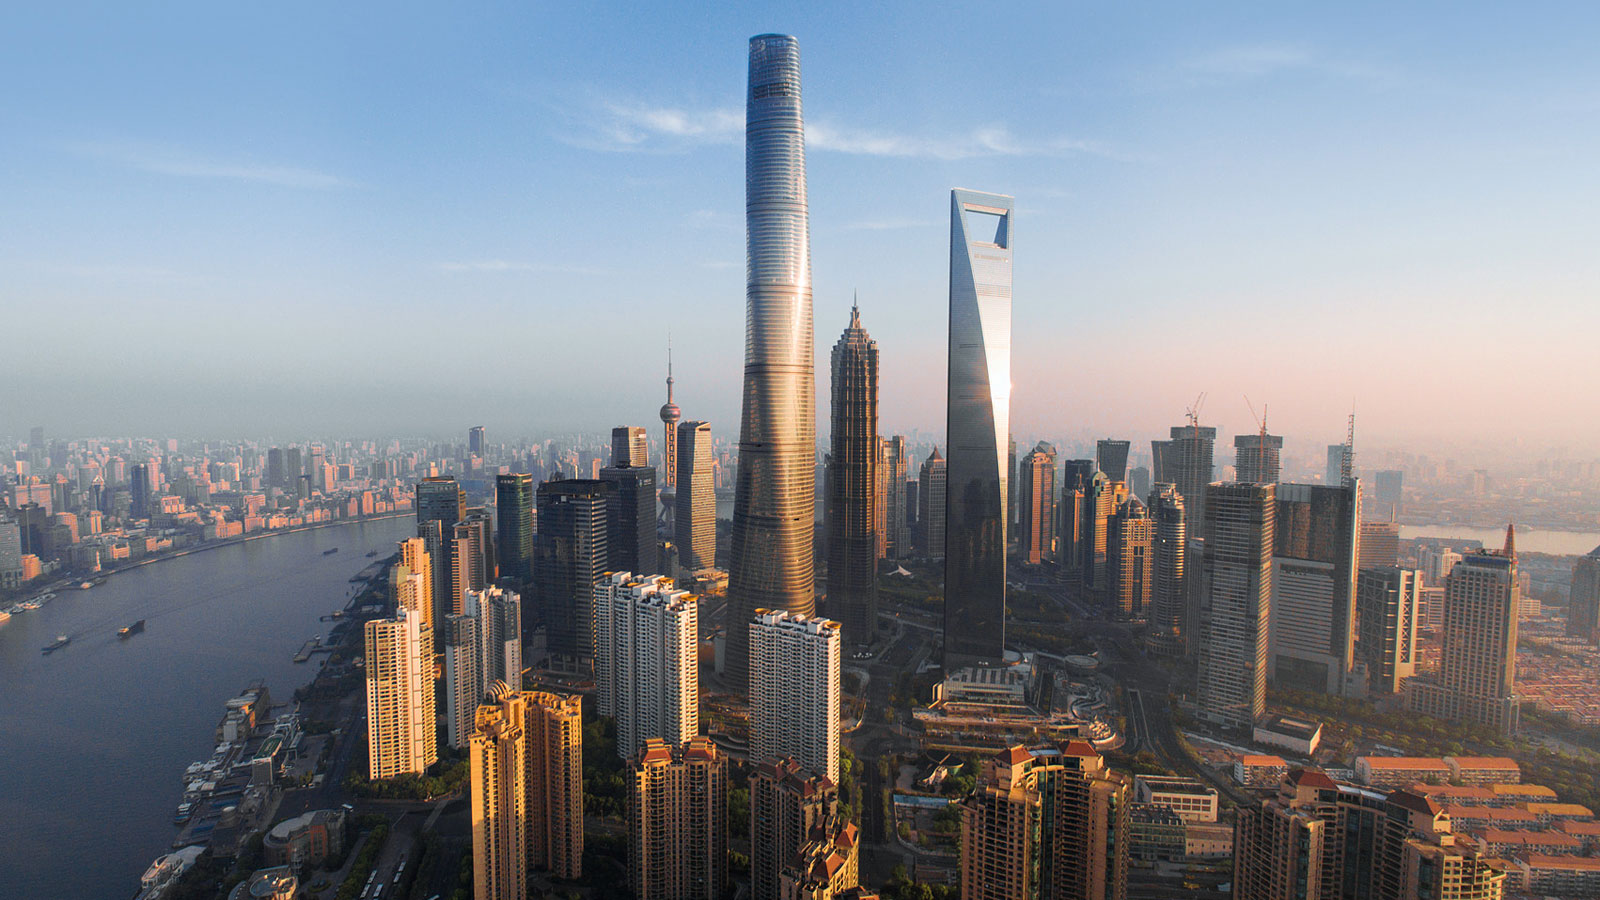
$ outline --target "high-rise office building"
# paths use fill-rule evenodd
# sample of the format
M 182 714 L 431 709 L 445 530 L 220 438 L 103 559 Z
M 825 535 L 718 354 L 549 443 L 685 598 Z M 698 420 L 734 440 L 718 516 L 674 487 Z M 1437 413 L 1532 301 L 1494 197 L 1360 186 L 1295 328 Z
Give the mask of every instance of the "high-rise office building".
M 304 467 L 302 461 L 302 450 L 298 447 L 289 447 L 284 450 L 285 480 L 285 488 L 291 491 L 304 473 Z
M 879 354 L 877 345 L 861 325 L 858 308 L 853 306 L 850 322 L 831 352 L 831 451 L 828 456 L 825 547 L 828 555 L 827 612 L 841 624 L 847 639 L 856 646 L 869 643 L 875 630 L 877 614 L 877 531 L 881 456 L 877 425 Z
M 1157 476 L 1156 481 L 1174 483 L 1183 497 L 1193 525 L 1205 522 L 1206 489 L 1213 476 L 1213 454 L 1216 428 L 1191 425 L 1175 426 L 1170 429 L 1170 440 L 1165 452 L 1166 477 Z
M 454 524 L 450 546 L 452 571 L 451 592 L 447 600 L 448 612 L 452 614 L 463 612 L 463 596 L 469 591 L 481 591 L 494 581 L 497 574 L 491 518 L 483 508 L 469 508 L 462 520 Z
M 1357 612 L 1360 625 L 1359 654 L 1366 664 L 1369 692 L 1385 694 L 1398 694 L 1404 682 L 1415 673 L 1419 652 L 1417 633 L 1422 612 L 1419 601 L 1422 579 L 1420 571 L 1395 567 L 1360 570 L 1357 585 Z
M 1329 485 L 1336 485 L 1341 483 L 1343 479 L 1343 473 L 1349 463 L 1354 463 L 1350 444 L 1328 445 L 1327 450 L 1325 476 L 1325 483 Z
M 23 556 L 21 530 L 17 523 L 0 514 L 0 589 L 14 589 L 22 583 L 23 573 Z
M 1055 458 L 1055 447 L 1041 440 L 1021 462 L 1019 476 L 1021 482 L 1019 486 L 1019 550 L 1021 562 L 1028 565 L 1042 565 L 1056 561 Z
M 708 737 L 694 736 L 679 749 L 658 738 L 649 738 L 632 759 L 627 810 L 629 883 L 635 897 L 669 900 L 720 900 L 727 887 L 727 798 L 728 788 L 727 759 Z
M 1573 568 L 1566 634 L 1593 643 L 1600 643 L 1600 546 L 1578 559 Z
M 1084 537 L 1082 542 L 1083 554 L 1081 569 L 1083 583 L 1099 591 L 1105 591 L 1108 585 L 1107 562 L 1110 523 L 1111 519 L 1127 498 L 1125 484 L 1108 479 L 1103 473 L 1095 472 L 1083 496 L 1084 509 L 1081 526 Z
M 592 605 L 594 585 L 609 566 L 607 515 L 608 495 L 613 486 L 597 480 L 546 481 L 537 487 L 538 538 L 535 549 L 534 578 L 537 607 L 546 627 L 546 642 L 553 666 L 568 671 L 588 671 L 592 666 L 594 646 Z
M 1487 727 L 1508 735 L 1518 730 L 1519 700 L 1515 693 L 1515 679 L 1520 587 L 1512 531 L 1508 528 L 1506 547 L 1499 552 L 1483 551 L 1467 554 L 1452 570 L 1446 585 L 1442 650 L 1437 678 L 1413 677 L 1407 684 L 1408 705 L 1411 711 Z
M 413 610 L 402 609 L 391 619 L 369 620 L 364 627 L 369 778 L 376 780 L 410 773 L 421 774 L 437 761 L 431 631 L 423 628 L 421 614 Z
M 909 453 L 906 438 L 898 435 L 882 440 L 880 465 L 877 475 L 879 490 L 878 517 L 881 523 L 879 554 L 880 558 L 895 559 L 910 557 L 909 535 L 905 517 L 906 494 L 906 477 L 909 465 Z
M 1398 565 L 1400 526 L 1396 523 L 1384 521 L 1361 521 L 1359 527 L 1359 549 L 1358 568 L 1392 567 Z
M 1399 470 L 1378 470 L 1374 476 L 1374 492 L 1373 501 L 1379 514 L 1385 517 L 1392 519 L 1399 514 L 1403 495 L 1403 472 Z
M 598 713 L 613 717 L 617 728 L 616 754 L 625 759 L 632 759 L 650 738 L 659 738 L 676 748 L 699 732 L 698 597 L 675 587 L 672 580 L 659 575 L 636 575 L 626 572 L 611 572 L 593 588 L 597 652 L 595 666 Z
M 1147 497 L 1151 489 L 1152 485 L 1150 469 L 1142 465 L 1129 470 L 1128 484 L 1130 496 L 1137 497 Z
M 648 466 L 648 440 L 645 428 L 638 426 L 618 426 L 611 430 L 612 451 L 611 466 L 639 468 Z
M 1105 473 L 1111 481 L 1126 481 L 1127 465 L 1131 442 L 1124 440 L 1102 439 L 1097 441 L 1095 465 L 1098 470 Z
M 1282 687 L 1339 695 L 1359 693 L 1360 687 L 1354 679 L 1356 619 L 1357 530 L 1361 512 L 1361 488 L 1355 479 L 1341 485 L 1281 484 L 1277 487 L 1269 648 L 1269 679 Z
M 1152 454 L 1152 479 L 1155 484 L 1174 483 L 1176 473 L 1175 460 L 1172 449 L 1173 442 L 1169 440 L 1152 440 L 1151 444 Z
M 679 424 L 677 441 L 678 463 L 675 520 L 678 566 L 681 571 L 692 572 L 715 567 L 716 559 L 715 461 L 710 423 L 701 421 L 686 421 Z
M 908 555 L 915 556 L 919 549 L 918 523 L 920 488 L 920 480 L 916 478 L 909 478 L 904 482 L 905 490 L 905 500 L 906 514 L 904 520 L 909 536 Z M 908 464 L 908 475 L 910 470 Z
M 530 869 L 546 870 L 559 879 L 582 878 L 583 832 L 581 697 L 536 691 L 517 692 L 499 683 L 476 713 L 476 728 L 470 740 L 471 816 L 473 835 L 475 899 L 520 900 L 526 896 L 525 872 Z
M 1446 900 L 1501 900 L 1507 875 L 1475 848 L 1473 840 L 1460 840 L 1444 807 L 1416 790 L 1402 789 L 1385 794 L 1337 782 L 1317 769 L 1295 769 L 1284 778 L 1275 795 L 1250 808 L 1240 808 L 1235 827 L 1233 896 L 1242 900 L 1331 900 L 1347 896 L 1376 900 L 1413 900 L 1424 897 Z
M 453 477 L 424 477 L 416 484 L 414 502 L 418 527 L 418 536 L 423 538 L 434 565 L 433 591 L 436 605 L 435 621 L 441 621 L 444 615 L 459 613 L 460 595 L 454 595 L 456 570 L 455 551 L 455 524 L 463 519 L 466 513 L 465 494 Z M 296 459 L 299 451 L 291 450 Z
M 1128 809 L 1132 801 L 1132 782 L 1126 775 L 1109 771 L 1100 755 L 1087 742 L 1073 741 L 1056 753 L 1038 755 L 1019 745 L 1000 752 L 986 761 L 977 789 L 959 804 L 961 812 L 960 895 L 971 900 L 1010 900 L 1014 898 L 1119 900 L 1127 896 L 1127 872 L 1130 855 Z
M 1183 499 L 1173 484 L 1157 484 L 1149 495 L 1147 510 L 1153 525 L 1151 551 L 1152 584 L 1149 629 L 1151 647 L 1159 656 L 1176 657 L 1185 655 L 1187 641 L 1191 638 L 1188 626 L 1188 589 L 1186 577 L 1187 523 Z
M 1077 576 L 1081 580 L 1086 577 L 1082 571 L 1087 552 L 1086 547 L 1092 532 L 1086 518 L 1090 509 L 1087 499 L 1095 474 L 1099 471 L 1093 460 L 1076 459 L 1063 461 L 1057 528 L 1057 557 L 1062 574 Z
M 287 483 L 287 474 L 283 449 L 279 447 L 273 447 L 268 450 L 266 470 L 266 487 L 284 487 Z
M 1143 504 L 1135 497 L 1122 502 L 1115 514 L 1108 520 L 1106 565 L 1108 593 L 1118 616 L 1125 619 L 1144 619 L 1149 616 L 1154 586 L 1154 547 L 1156 524 Z
M 479 658 L 478 666 L 483 693 L 496 682 L 504 682 L 513 690 L 521 690 L 522 682 L 521 597 L 515 592 L 491 586 L 481 590 L 468 592 L 464 597 L 464 614 L 478 618 L 477 635 Z
M 751 38 L 746 115 L 747 315 L 744 387 L 730 552 L 725 677 L 736 691 L 746 691 L 751 677 L 747 624 L 756 609 L 782 609 L 805 617 L 814 613 L 815 417 L 812 289 L 798 42 L 792 36 L 766 34 Z
M 1283 443 L 1282 437 L 1263 432 L 1238 435 L 1234 437 L 1236 481 L 1247 483 L 1278 483 L 1281 471 L 1281 454 Z
M 149 468 L 146 464 L 140 463 L 130 467 L 130 515 L 135 519 L 148 519 L 153 512 L 152 501 L 153 491 Z
M 485 697 L 481 661 L 480 618 L 473 615 L 446 615 L 439 633 L 444 653 L 444 674 L 446 737 L 449 746 L 455 749 L 465 749 L 475 727 L 476 710 Z
M 1442 586 L 1452 567 L 1462 559 L 1461 554 L 1446 546 L 1425 545 L 1418 549 L 1418 558 L 1423 575 L 1429 585 Z
M 1264 711 L 1272 588 L 1272 560 L 1275 541 L 1276 485 L 1213 483 L 1206 488 L 1203 561 L 1200 576 L 1198 715 L 1214 724 L 1248 733 Z
M 607 510 L 608 543 L 611 568 L 637 572 L 653 572 L 659 569 L 659 551 L 656 526 L 656 471 L 652 466 L 609 466 L 600 470 L 600 480 L 613 485 Z
M 750 875 L 751 896 L 757 900 L 781 900 L 785 897 L 782 888 L 784 870 L 793 866 L 815 830 L 841 822 L 837 783 L 811 771 L 799 761 L 786 757 L 757 761 L 753 757 L 749 789 L 751 858 Z
M 796 759 L 807 769 L 836 783 L 839 777 L 841 632 L 837 622 L 821 618 L 802 617 L 779 610 L 758 610 L 748 625 L 752 663 L 750 689 L 750 760 L 760 762 L 788 756 Z
M 525 584 L 531 579 L 534 540 L 535 496 L 534 480 L 531 474 L 503 473 L 496 475 L 497 560 L 500 576 L 517 579 L 518 583 Z M 649 499 L 653 507 L 654 496 Z
M 921 556 L 933 560 L 942 559 L 945 553 L 947 474 L 947 463 L 935 447 L 928 458 L 922 463 L 919 474 L 918 513 L 917 527 L 919 536 L 918 543 Z
M 1013 198 L 957 189 L 951 195 L 947 412 L 947 494 L 945 580 L 944 663 L 946 671 L 972 664 L 999 664 L 1004 658 L 1007 532 L 1010 515 L 1007 504 L 1014 467 L 1007 468 L 1009 429 Z
M 485 426 L 471 426 L 468 436 L 468 453 L 473 456 L 482 457 L 486 455 L 486 437 Z

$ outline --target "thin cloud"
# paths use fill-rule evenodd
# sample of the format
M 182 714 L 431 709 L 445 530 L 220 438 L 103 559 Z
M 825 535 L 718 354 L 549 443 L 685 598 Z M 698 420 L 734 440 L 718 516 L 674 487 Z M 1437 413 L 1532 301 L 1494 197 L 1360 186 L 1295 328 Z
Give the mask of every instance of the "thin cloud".
M 1394 73 L 1382 67 L 1360 61 L 1336 58 L 1305 45 L 1289 43 L 1264 43 L 1260 44 L 1228 46 L 1187 60 L 1178 65 L 1179 79 L 1189 84 L 1218 83 L 1262 78 L 1285 73 L 1308 73 L 1369 82 L 1388 82 L 1395 77 Z
M 348 182 L 336 176 L 303 167 L 208 159 L 176 147 L 135 142 L 115 141 L 111 142 L 74 142 L 67 145 L 67 150 L 77 156 L 105 161 L 146 172 L 184 178 L 245 181 L 301 189 L 327 190 L 348 186 Z
M 813 120 L 806 125 L 806 143 L 809 150 L 866 156 L 954 161 L 983 157 L 1058 156 L 1083 153 L 1120 159 L 1112 150 L 1096 142 L 1066 137 L 1028 138 L 1013 134 L 1005 125 L 988 125 L 949 135 L 915 135 L 855 128 Z M 706 145 L 736 145 L 742 141 L 745 123 L 743 110 L 735 108 L 690 109 L 630 102 L 607 102 L 597 105 L 581 126 L 581 134 L 565 136 L 568 142 L 582 147 L 620 152 L 678 152 Z
M 725 108 L 695 110 L 630 102 L 607 102 L 601 104 L 585 122 L 586 134 L 567 137 L 568 142 L 588 148 L 614 151 L 657 152 L 680 150 L 693 146 L 709 144 L 737 145 L 742 134 L 744 118 L 741 110 Z
M 439 262 L 436 266 L 438 271 L 449 273 L 552 273 L 594 275 L 602 274 L 603 270 L 588 267 L 565 264 L 546 263 L 496 259 Z
M 812 123 L 806 127 L 807 145 L 809 149 L 881 157 L 930 159 L 941 161 L 954 161 L 984 157 L 1059 156 L 1077 153 L 1085 153 L 1102 156 L 1114 156 L 1107 148 L 1095 142 L 1063 137 L 1036 139 L 1019 137 L 1002 125 L 985 126 L 962 133 L 940 136 L 920 136 L 841 128 L 828 123 Z

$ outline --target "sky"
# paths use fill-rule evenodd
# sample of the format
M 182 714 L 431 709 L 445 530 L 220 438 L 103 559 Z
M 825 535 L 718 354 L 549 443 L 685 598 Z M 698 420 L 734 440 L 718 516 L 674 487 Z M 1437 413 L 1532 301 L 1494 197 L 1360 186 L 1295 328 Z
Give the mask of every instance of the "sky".
M 665 4 L 27 4 L 0 17 L 0 331 L 8 354 L 0 380 L 0 434 L 150 434 L 195 436 L 458 435 L 475 423 L 504 438 L 656 422 L 670 332 L 680 406 L 730 438 L 736 430 L 743 355 L 743 108 L 749 36 L 794 33 L 803 50 L 821 433 L 826 434 L 826 358 L 859 295 L 863 322 L 882 350 L 882 432 L 943 432 L 949 189 L 957 186 L 1015 195 L 1013 422 L 1017 436 L 1160 436 L 1205 391 L 1202 421 L 1228 433 L 1255 430 L 1246 397 L 1294 447 L 1339 441 L 1353 404 L 1369 445 L 1412 448 L 1455 438 L 1592 452 L 1600 437 L 1596 227 L 1600 212 L 1600 7 L 1593 4 L 1270 3 L 741 4 L 696 11 Z

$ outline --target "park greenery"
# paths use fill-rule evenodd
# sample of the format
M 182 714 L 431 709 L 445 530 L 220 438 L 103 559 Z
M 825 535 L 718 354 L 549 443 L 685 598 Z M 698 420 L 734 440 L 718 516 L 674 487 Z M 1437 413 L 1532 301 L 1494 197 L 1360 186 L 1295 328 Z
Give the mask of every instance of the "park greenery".
M 388 836 L 389 826 L 387 820 L 377 824 L 366 837 L 346 877 L 335 896 L 335 900 L 354 900 L 366 885 L 367 879 Z
M 1529 735 L 1508 736 L 1482 726 L 1448 721 L 1410 712 L 1385 710 L 1370 701 L 1299 691 L 1284 690 L 1272 692 L 1273 707 L 1301 716 L 1337 721 L 1352 747 L 1379 744 L 1396 748 L 1410 755 L 1434 757 L 1451 756 L 1506 756 L 1518 762 L 1524 782 L 1551 787 L 1564 802 L 1574 802 L 1600 810 L 1600 787 L 1593 781 L 1593 773 L 1600 764 L 1600 754 L 1585 749 L 1554 749 L 1529 739 Z

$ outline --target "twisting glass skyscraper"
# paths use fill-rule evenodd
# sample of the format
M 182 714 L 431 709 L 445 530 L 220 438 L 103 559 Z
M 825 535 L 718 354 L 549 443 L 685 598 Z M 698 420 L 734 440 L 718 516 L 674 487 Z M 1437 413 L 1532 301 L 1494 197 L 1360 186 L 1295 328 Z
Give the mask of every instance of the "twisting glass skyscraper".
M 730 561 L 726 673 L 735 690 L 747 691 L 749 678 L 749 622 L 758 607 L 810 616 L 814 610 L 813 558 L 815 433 L 812 290 L 798 43 L 792 36 L 760 35 L 750 40 L 746 141 L 747 217 L 747 305 L 745 375 Z
M 1000 663 L 1004 655 L 1008 474 L 1012 257 L 1011 240 L 1012 197 L 957 189 L 952 192 L 949 298 L 946 533 L 945 669 L 958 665 Z

